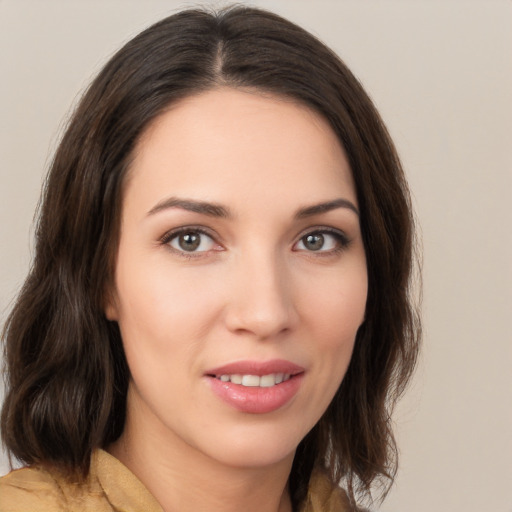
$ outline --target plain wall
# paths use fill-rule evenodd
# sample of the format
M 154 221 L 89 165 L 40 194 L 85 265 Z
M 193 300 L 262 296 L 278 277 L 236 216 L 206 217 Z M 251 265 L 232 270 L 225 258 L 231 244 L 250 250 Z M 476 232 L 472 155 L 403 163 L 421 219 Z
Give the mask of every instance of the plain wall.
M 420 365 L 412 386 L 397 411 L 396 420 L 402 460 L 396 484 L 379 511 L 512 512 L 512 230 L 511 226 L 512 162 L 512 2 L 507 0 L 369 0 L 347 1 L 276 0 L 251 2 L 278 12 L 315 33 L 336 50 L 365 85 L 384 118 L 397 145 L 409 177 L 422 230 L 424 253 L 424 311 L 425 339 Z M 191 2 L 110 0 L 0 0 L 0 309 L 2 322 L 30 264 L 33 231 L 32 220 L 44 174 L 70 106 L 113 50 L 149 24 Z M 7 471 L 6 457 L 0 457 L 0 474 Z

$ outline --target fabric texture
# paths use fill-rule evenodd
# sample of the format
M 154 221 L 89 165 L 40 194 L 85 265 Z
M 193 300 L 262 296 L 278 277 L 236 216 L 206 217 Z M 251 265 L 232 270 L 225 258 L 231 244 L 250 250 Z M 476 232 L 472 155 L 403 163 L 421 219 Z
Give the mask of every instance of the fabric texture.
M 103 450 L 98 450 L 93 453 L 90 472 L 87 481 L 78 485 L 68 482 L 63 476 L 39 467 L 31 467 L 15 470 L 0 479 L 0 512 L 130 512 L 163 512 L 163 509 L 138 478 L 118 460 Z M 330 482 L 326 475 L 316 471 L 312 476 L 306 501 L 300 512 L 346 512 L 350 510 L 348 499 L 342 490 Z

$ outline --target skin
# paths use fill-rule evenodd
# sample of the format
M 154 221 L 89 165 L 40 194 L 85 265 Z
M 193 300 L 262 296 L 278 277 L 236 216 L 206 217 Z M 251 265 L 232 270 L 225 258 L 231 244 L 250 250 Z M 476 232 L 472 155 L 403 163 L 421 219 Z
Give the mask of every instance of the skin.
M 356 333 L 364 318 L 367 290 L 367 272 L 352 174 L 342 147 L 326 121 L 303 105 L 260 93 L 221 88 L 190 97 L 174 105 L 148 128 L 138 144 L 125 189 L 113 297 L 106 309 L 106 316 L 119 324 L 132 377 L 127 397 L 127 422 L 121 438 L 108 449 L 141 479 L 165 510 L 291 511 L 286 485 L 296 447 L 325 411 L 341 382 L 351 358 Z M 204 374 L 208 369 L 243 360 L 264 361 L 283 358 L 305 368 L 299 391 L 282 407 L 268 414 L 251 414 L 237 410 L 214 395 Z M 167 204 L 170 197 L 217 204 L 229 211 L 229 217 L 218 217 Z M 197 250 L 188 253 L 169 232 L 182 227 L 207 230 Z M 330 210 L 296 218 L 297 210 L 342 198 L 345 202 Z M 313 251 L 304 236 L 327 228 L 343 234 L 343 241 L 326 231 L 321 248 Z

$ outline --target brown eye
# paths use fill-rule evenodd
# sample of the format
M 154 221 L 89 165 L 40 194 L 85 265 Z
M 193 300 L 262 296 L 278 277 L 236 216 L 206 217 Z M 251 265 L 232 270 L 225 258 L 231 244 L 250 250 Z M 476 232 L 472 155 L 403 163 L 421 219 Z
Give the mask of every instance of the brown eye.
M 186 251 L 195 251 L 199 247 L 201 240 L 199 235 L 194 233 L 187 233 L 179 236 L 178 241 L 180 248 Z
M 325 229 L 327 230 L 322 230 L 311 232 L 303 236 L 294 246 L 294 250 L 308 252 L 329 253 L 333 253 L 345 247 L 349 244 L 349 241 L 345 235 L 341 232 Z
M 172 248 L 181 252 L 205 252 L 211 250 L 215 244 L 212 238 L 206 234 L 199 231 L 183 231 L 185 232 L 178 233 L 167 242 Z
M 323 234 L 310 234 L 302 238 L 303 246 L 308 250 L 313 251 L 317 251 L 323 248 L 325 241 Z

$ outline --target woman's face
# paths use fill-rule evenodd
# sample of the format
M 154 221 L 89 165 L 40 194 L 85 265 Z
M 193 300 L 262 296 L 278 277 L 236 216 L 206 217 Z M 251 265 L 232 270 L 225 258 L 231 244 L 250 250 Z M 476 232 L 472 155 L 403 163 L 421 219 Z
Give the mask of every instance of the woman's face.
M 291 458 L 297 445 L 321 417 L 336 392 L 349 364 L 357 331 L 364 318 L 367 293 L 367 273 L 353 180 L 345 154 L 331 129 L 323 118 L 304 107 L 275 97 L 223 88 L 196 95 L 175 105 L 153 123 L 139 142 L 125 189 L 113 300 L 107 307 L 107 317 L 119 323 L 131 377 L 128 394 L 128 425 L 132 443 L 149 439 L 161 449 L 174 446 L 231 466 L 260 467 Z

